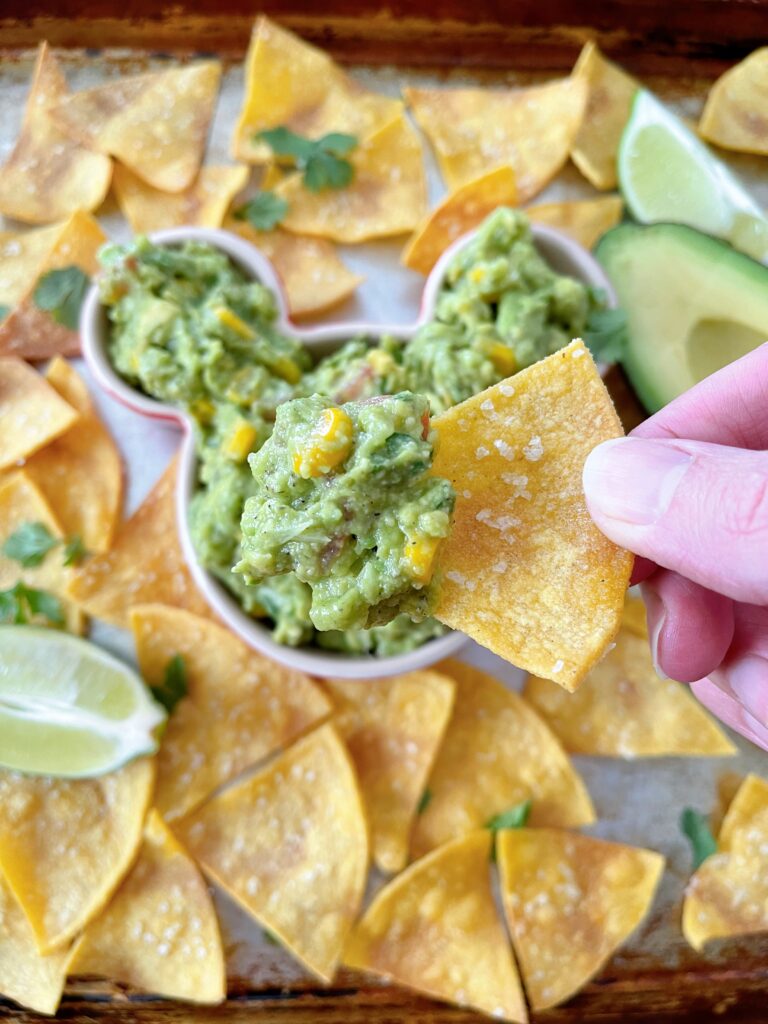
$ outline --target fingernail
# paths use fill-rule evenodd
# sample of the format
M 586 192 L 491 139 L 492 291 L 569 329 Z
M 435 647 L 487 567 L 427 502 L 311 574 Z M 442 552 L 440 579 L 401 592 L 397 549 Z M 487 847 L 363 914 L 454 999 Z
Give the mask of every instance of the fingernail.
M 757 655 L 751 655 L 741 658 L 724 671 L 730 691 L 736 699 L 761 725 L 768 726 L 768 660 Z
M 656 592 L 645 584 L 641 584 L 639 588 L 647 610 L 647 615 L 650 649 L 654 668 L 658 676 L 663 680 L 670 678 L 661 667 L 659 657 L 659 644 L 661 635 L 666 622 L 667 614 L 666 608 Z
M 583 470 L 583 483 L 590 510 L 611 519 L 639 526 L 651 525 L 664 515 L 684 474 L 692 461 L 692 456 L 667 442 L 630 437 L 615 439 L 602 443 L 589 454 Z

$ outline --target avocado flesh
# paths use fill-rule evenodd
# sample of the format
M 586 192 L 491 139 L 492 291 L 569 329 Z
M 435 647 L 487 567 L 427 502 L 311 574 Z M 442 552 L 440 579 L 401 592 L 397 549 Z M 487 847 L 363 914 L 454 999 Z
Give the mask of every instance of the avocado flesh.
M 623 365 L 642 403 L 653 413 L 707 376 L 768 340 L 768 268 L 720 241 L 691 228 L 674 224 L 637 225 L 623 224 L 607 232 L 599 242 L 595 253 L 609 276 L 628 319 L 628 345 Z

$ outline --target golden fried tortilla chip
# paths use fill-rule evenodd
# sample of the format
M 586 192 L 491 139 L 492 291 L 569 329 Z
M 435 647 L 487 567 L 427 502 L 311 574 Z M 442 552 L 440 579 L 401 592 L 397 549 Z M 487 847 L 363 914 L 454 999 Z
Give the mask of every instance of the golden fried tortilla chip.
M 401 254 L 401 263 L 405 266 L 427 275 L 442 254 L 456 239 L 478 225 L 488 215 L 499 206 L 515 205 L 517 201 L 517 191 L 514 172 L 511 167 L 502 166 L 490 171 L 451 192 L 424 220 L 417 228 Z
M 201 616 L 212 616 L 208 606 L 195 584 L 186 565 L 178 537 L 175 510 L 175 492 L 178 462 L 174 459 L 142 504 L 131 517 L 119 527 L 109 552 L 88 558 L 74 576 L 67 595 L 90 615 L 123 628 L 129 628 L 129 610 L 137 604 L 157 603 L 182 608 Z
M 141 674 L 150 686 L 161 685 L 170 659 L 180 654 L 184 662 L 188 694 L 175 708 L 164 733 L 158 759 L 158 776 L 155 805 L 167 820 L 180 817 L 196 807 L 219 786 L 288 743 L 325 717 L 331 709 L 327 698 L 307 676 L 274 663 L 249 648 L 231 632 L 210 621 L 180 610 L 156 605 L 135 607 L 130 616 Z
M 404 107 L 400 101 L 368 91 L 346 75 L 329 56 L 262 16 L 257 19 L 251 39 L 245 66 L 246 94 L 232 141 L 232 150 L 236 159 L 254 163 L 268 163 L 272 156 L 270 148 L 254 137 L 261 131 L 282 126 L 311 139 L 333 132 L 349 133 L 363 139 L 398 115 Z
M 683 906 L 682 927 L 685 937 L 695 949 L 701 950 L 709 939 L 763 932 L 768 932 L 768 872 L 766 868 L 766 851 L 768 847 L 768 781 L 755 775 L 748 775 L 743 781 L 724 818 L 718 837 L 718 851 L 704 861 L 689 881 Z
M 0 357 L 0 470 L 13 466 L 62 435 L 78 422 L 78 411 L 33 369 L 20 359 L 12 357 Z
M 207 886 L 193 861 L 165 825 L 156 810 L 149 814 L 138 856 L 131 870 L 104 911 L 89 924 L 82 938 L 76 946 L 69 973 L 98 975 L 165 997 L 215 1005 L 226 997 L 224 953 L 213 903 Z
M 485 826 L 491 818 L 526 800 L 531 799 L 530 821 L 534 824 L 573 827 L 589 824 L 595 820 L 594 809 L 587 789 L 553 733 L 524 699 L 491 676 L 460 661 L 448 660 L 436 667 L 456 681 L 455 707 L 427 784 L 428 802 L 416 821 L 411 850 L 416 857 L 473 829 Z
M 275 192 L 289 202 L 289 210 L 281 223 L 284 228 L 294 233 L 327 238 L 338 242 L 353 243 L 400 234 L 415 229 L 427 209 L 427 187 L 420 139 L 408 120 L 401 114 L 361 142 L 348 158 L 356 171 L 351 184 L 344 189 L 313 192 L 304 187 L 301 174 L 296 173 L 276 186 Z
M 555 829 L 521 829 L 500 831 L 497 836 L 497 859 L 501 879 L 502 901 L 529 1002 L 534 1010 L 549 1008 L 568 999 L 586 984 L 639 925 L 650 908 L 665 862 L 659 853 Z
M 32 927 L 41 954 L 62 948 L 101 911 L 130 867 L 138 849 L 154 782 L 154 763 L 146 758 L 132 762 L 115 772 L 97 778 L 73 780 L 28 776 L 0 769 L 0 870 Z
M 336 706 L 334 721 L 346 743 L 356 768 L 370 823 L 373 861 L 384 872 L 400 872 L 407 862 L 411 828 L 452 709 L 455 686 L 451 678 L 432 671 L 417 671 L 406 675 L 369 681 L 325 680 Z
M 578 339 L 562 350 L 443 413 L 432 421 L 440 440 L 432 471 L 451 481 L 458 495 L 452 532 L 441 546 L 440 565 L 442 576 L 435 614 L 442 622 L 460 630 L 512 663 L 573 690 L 600 658 L 618 630 L 633 556 L 610 543 L 591 521 L 583 495 L 582 470 L 588 453 L 598 444 L 623 432 L 609 395 L 584 344 Z
M 247 182 L 250 171 L 244 165 L 230 166 L 203 166 L 193 181 L 184 191 L 173 194 L 159 190 L 149 185 L 127 168 L 117 163 L 114 170 L 114 189 L 120 208 L 134 232 L 143 234 L 179 226 L 220 227 L 231 203 Z
M 358 912 L 366 882 L 368 863 L 368 838 L 362 800 L 347 751 L 332 725 L 324 725 L 291 747 L 262 772 L 224 791 L 174 826 L 205 871 L 324 982 L 332 979 L 350 928 Z
M 648 641 L 648 631 L 646 609 L 644 602 L 639 596 L 635 596 L 632 592 L 628 592 L 625 598 L 622 620 L 622 628 L 636 635 L 644 638 Z
M 616 158 L 621 135 L 629 115 L 634 96 L 641 84 L 604 56 L 592 40 L 584 45 L 573 71 L 573 78 L 587 83 L 588 96 L 585 114 L 571 149 L 571 158 L 588 181 L 597 188 L 604 190 L 615 188 L 617 184 Z
M 51 115 L 64 132 L 89 148 L 115 157 L 152 187 L 173 193 L 185 191 L 193 182 L 201 165 L 218 89 L 221 67 L 218 61 L 200 61 L 187 65 L 116 80 L 74 94 L 51 107 Z
M 587 83 L 579 78 L 569 77 L 526 88 L 498 89 L 476 88 L 405 88 L 404 93 L 418 123 L 433 145 L 446 185 L 452 190 L 495 168 L 508 165 L 514 170 L 519 203 L 526 203 L 554 177 L 566 161 L 582 120 L 587 98 Z
M 608 230 L 618 224 L 622 217 L 623 205 L 621 196 L 605 196 L 594 200 L 583 200 L 544 204 L 526 208 L 525 212 L 531 222 L 546 225 L 561 231 L 588 249 L 592 249 L 600 237 Z
M 380 975 L 438 999 L 477 1009 L 498 1019 L 525 1023 L 527 1014 L 520 982 L 497 910 L 490 882 L 490 832 L 475 831 L 441 847 L 409 867 L 377 894 L 351 935 L 344 954 L 344 964 Z
M 768 154 L 768 116 L 765 111 L 768 100 L 768 46 L 756 50 L 745 59 L 722 75 L 711 88 L 698 126 L 699 133 L 706 139 L 726 149 L 764 155 Z

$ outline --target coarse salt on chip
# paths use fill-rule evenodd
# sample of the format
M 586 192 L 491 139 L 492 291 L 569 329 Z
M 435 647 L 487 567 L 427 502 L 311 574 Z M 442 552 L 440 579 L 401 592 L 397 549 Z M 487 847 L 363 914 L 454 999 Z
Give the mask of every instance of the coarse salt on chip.
M 705 139 L 727 149 L 764 155 L 768 154 L 768 116 L 765 111 L 768 100 L 768 46 L 756 50 L 741 62 L 724 73 L 712 86 L 699 122 L 698 130 Z
M 55 57 L 46 42 L 39 46 L 33 80 L 26 107 L 19 137 L 7 161 L 0 169 L 0 211 L 7 216 L 27 223 L 46 224 L 66 218 L 77 210 L 94 210 L 105 198 L 111 178 L 111 162 L 108 157 L 85 148 L 61 132 L 49 115 L 49 108 L 68 95 L 66 82 Z
M 98 975 L 160 996 L 206 1004 L 217 1004 L 226 997 L 224 954 L 215 911 L 208 887 L 190 856 L 168 829 L 154 809 L 149 815 L 136 861 L 105 910 L 89 924 L 75 948 L 70 973 Z
M 412 853 L 417 857 L 451 839 L 488 823 L 491 818 L 530 798 L 531 802 L 530 821 L 534 824 L 578 827 L 595 821 L 594 809 L 588 791 L 554 734 L 526 701 L 490 675 L 461 662 L 450 660 L 436 666 L 457 683 L 454 709 L 427 784 L 429 800 L 414 826 Z
M 405 88 L 404 93 L 418 123 L 433 145 L 441 171 L 448 187 L 452 190 L 498 166 L 511 166 L 515 175 L 519 203 L 527 202 L 549 182 L 565 163 L 582 120 L 587 100 L 587 84 L 581 78 L 569 77 L 526 88 L 495 89 L 479 88 Z
M 598 972 L 647 915 L 664 867 L 664 859 L 659 853 L 555 829 L 522 828 L 497 833 L 497 860 L 501 881 L 502 901 L 528 998 L 533 1010 L 545 1009 L 561 1003 L 577 992 Z
M 190 185 L 183 191 L 171 194 L 152 187 L 127 168 L 117 163 L 114 170 L 113 187 L 121 210 L 134 232 L 142 234 L 180 226 L 192 226 L 217 228 L 221 226 L 232 201 L 248 182 L 249 170 L 244 165 L 230 166 L 204 166 Z
M 178 818 L 195 808 L 220 785 L 236 777 L 240 772 L 287 744 L 330 713 L 330 703 L 308 676 L 270 661 L 251 649 L 232 633 L 218 625 L 182 610 L 155 605 L 135 607 L 130 616 L 141 674 L 150 686 L 161 685 L 169 662 L 178 654 L 184 660 L 187 694 L 174 709 L 161 740 L 155 805 L 167 820 Z
M 360 908 L 368 871 L 368 835 L 362 800 L 349 756 L 334 727 L 326 724 L 299 741 L 257 775 L 231 787 L 173 826 L 204 870 L 318 977 L 329 982 L 334 974 L 348 934 Z
M 201 164 L 220 79 L 221 65 L 216 61 L 202 61 L 121 79 L 72 94 L 51 108 L 51 115 L 63 131 L 89 148 L 115 157 L 154 188 L 173 193 L 183 191 L 193 183 Z
M 603 234 L 620 222 L 623 211 L 623 202 L 620 196 L 607 196 L 594 199 L 542 204 L 526 208 L 525 213 L 531 222 L 553 227 L 572 238 L 586 248 L 591 249 Z
M 132 762 L 117 771 L 97 778 L 72 780 L 27 775 L 0 770 L 0 870 L 33 929 L 40 952 L 47 953 L 63 947 L 102 910 L 131 865 L 138 848 L 154 782 L 154 763 L 147 758 Z
M 710 939 L 764 932 L 768 930 L 768 781 L 755 775 L 748 775 L 741 784 L 723 820 L 718 837 L 718 851 L 703 861 L 688 883 L 683 906 L 682 927 L 685 937 L 695 949 L 700 950 Z
M 350 185 L 343 189 L 312 192 L 305 187 L 300 174 L 293 174 L 275 187 L 275 193 L 288 201 L 289 209 L 282 222 L 283 228 L 295 233 L 322 237 L 349 244 L 413 231 L 427 210 L 427 190 L 421 141 L 405 115 L 401 114 L 365 139 L 350 153 L 349 160 L 354 168 L 354 177 Z
M 257 19 L 251 39 L 245 66 L 246 95 L 233 137 L 232 150 L 235 158 L 254 163 L 267 163 L 272 155 L 269 146 L 254 137 L 261 131 L 283 126 L 298 134 L 314 139 L 331 132 L 350 133 L 362 139 L 402 112 L 402 103 L 398 100 L 368 91 L 346 75 L 326 53 L 310 45 L 262 15 Z
M 0 471 L 19 463 L 70 429 L 78 420 L 78 413 L 42 376 L 20 359 L 12 357 L 0 357 Z
M 400 871 L 407 862 L 411 827 L 451 712 L 455 687 L 451 678 L 432 671 L 418 671 L 405 675 L 369 681 L 325 680 L 336 706 L 334 722 L 345 741 L 356 768 L 370 823 L 372 854 L 375 864 L 384 872 Z
M 344 964 L 379 975 L 442 1000 L 477 1009 L 498 1019 L 525 1023 L 527 1014 L 519 979 L 491 889 L 490 872 L 491 833 L 475 831 L 441 847 L 406 869 L 377 894 L 351 935 L 344 954 Z
M 608 393 L 583 342 L 578 339 L 560 351 L 443 413 L 431 421 L 440 438 L 432 472 L 451 481 L 458 495 L 452 532 L 441 546 L 440 567 L 442 575 L 435 613 L 442 622 L 462 631 L 510 662 L 573 690 L 602 655 L 618 630 L 633 556 L 615 546 L 597 529 L 588 513 L 582 487 L 582 468 L 589 452 L 602 441 L 623 435 L 621 425 Z
M 514 172 L 511 167 L 498 167 L 461 186 L 444 198 L 417 228 L 401 254 L 401 264 L 425 275 L 429 273 L 441 255 L 456 239 L 478 225 L 484 218 L 499 206 L 514 206 L 517 201 L 517 191 Z

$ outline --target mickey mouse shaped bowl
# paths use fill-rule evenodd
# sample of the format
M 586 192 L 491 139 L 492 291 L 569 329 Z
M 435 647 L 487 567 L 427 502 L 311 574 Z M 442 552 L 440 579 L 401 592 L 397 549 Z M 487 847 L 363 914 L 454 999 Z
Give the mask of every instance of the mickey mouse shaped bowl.
M 186 412 L 152 399 L 119 377 L 109 358 L 110 326 L 105 306 L 100 301 L 98 285 L 92 286 L 83 305 L 80 324 L 84 357 L 97 383 L 113 398 L 144 417 L 175 423 L 182 431 L 176 500 L 178 530 L 183 552 L 196 585 L 219 618 L 252 647 L 287 666 L 321 677 L 368 679 L 414 671 L 456 654 L 468 638 L 454 630 L 413 650 L 390 656 L 341 654 L 310 646 L 294 648 L 275 641 L 267 624 L 247 614 L 233 595 L 203 566 L 196 553 L 189 529 L 189 505 L 199 483 L 193 424 Z M 438 294 L 454 254 L 472 241 L 474 231 L 460 238 L 442 256 L 425 283 L 418 320 L 410 325 L 343 323 L 306 328 L 296 327 L 289 319 L 284 289 L 272 264 L 258 249 L 234 234 L 220 230 L 181 227 L 155 233 L 149 237 L 156 244 L 175 246 L 192 240 L 216 247 L 247 275 L 259 281 L 275 294 L 278 310 L 277 329 L 300 340 L 316 359 L 329 354 L 355 336 L 373 337 L 387 334 L 407 342 L 423 324 L 433 319 Z M 583 247 L 552 228 L 531 224 L 535 245 L 548 264 L 558 273 L 573 277 L 588 285 L 603 289 L 611 306 L 615 305 L 615 295 L 599 264 Z

